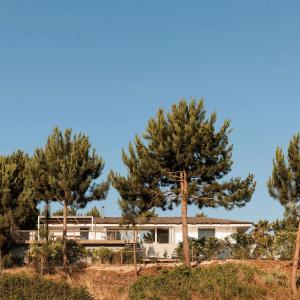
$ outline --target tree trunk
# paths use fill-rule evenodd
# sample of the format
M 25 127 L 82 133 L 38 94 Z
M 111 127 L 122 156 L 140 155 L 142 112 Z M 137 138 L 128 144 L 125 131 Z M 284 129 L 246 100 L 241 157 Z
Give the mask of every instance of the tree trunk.
M 183 248 L 184 260 L 184 264 L 189 267 L 191 265 L 190 262 L 189 245 L 188 234 L 187 215 L 187 211 L 188 191 L 188 184 L 187 180 L 186 171 L 181 171 L 180 175 L 181 179 L 181 185 L 180 183 L 181 189 L 182 203 L 182 230 Z
M 50 218 L 49 211 L 49 201 L 47 200 L 45 204 L 45 210 L 46 228 L 46 243 L 45 252 L 46 250 L 45 257 L 45 262 L 48 275 L 50 272 L 50 266 L 49 261 L 48 250 L 49 244 L 48 246 L 49 238 L 49 216 Z
M 2 247 L 0 247 L 0 275 L 2 275 Z
M 62 238 L 63 242 L 63 267 L 65 275 L 68 273 L 67 266 L 67 243 L 66 239 L 67 235 L 67 216 L 68 210 L 67 203 L 68 202 L 64 201 L 63 216 L 63 234 Z
M 135 278 L 137 278 L 138 277 L 137 268 L 136 251 L 136 228 L 134 225 L 133 230 L 133 260 L 134 266 Z
M 295 298 L 296 299 L 298 299 L 299 295 L 297 289 L 297 272 L 299 260 L 300 244 L 300 223 L 299 221 L 298 228 L 296 242 L 294 253 L 292 270 L 291 285 L 292 291 Z

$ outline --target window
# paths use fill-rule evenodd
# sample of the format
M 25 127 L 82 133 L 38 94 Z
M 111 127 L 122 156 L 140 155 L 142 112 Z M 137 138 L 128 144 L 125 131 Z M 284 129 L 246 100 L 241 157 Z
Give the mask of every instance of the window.
M 146 244 L 154 243 L 155 241 L 155 230 L 142 230 L 144 231 L 140 231 L 140 241 Z
M 198 239 L 200 239 L 204 237 L 215 237 L 215 229 L 198 229 Z
M 157 243 L 160 243 L 165 244 L 169 243 L 169 229 L 157 229 Z
M 80 228 L 80 239 L 84 240 L 88 240 L 89 238 L 89 229 L 87 228 Z

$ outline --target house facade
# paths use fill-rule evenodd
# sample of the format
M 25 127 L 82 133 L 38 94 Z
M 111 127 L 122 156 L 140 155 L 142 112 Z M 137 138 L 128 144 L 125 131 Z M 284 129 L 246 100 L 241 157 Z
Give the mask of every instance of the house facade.
M 124 246 L 133 242 L 133 230 L 131 226 L 120 226 L 121 218 L 117 217 L 99 217 L 79 216 L 73 217 L 69 216 L 67 220 L 67 238 L 71 239 L 75 239 L 81 244 L 90 249 L 101 247 L 106 247 L 114 249 L 122 249 Z M 179 242 L 182 241 L 182 226 L 180 217 L 153 217 L 149 218 L 140 218 L 137 222 L 136 228 L 137 236 L 137 241 L 145 251 L 146 257 L 156 257 L 160 258 L 164 256 L 171 257 Z M 248 230 L 252 226 L 252 222 L 239 221 L 202 217 L 188 217 L 188 227 L 189 237 L 198 238 L 210 236 L 222 239 L 229 236 L 234 233 L 242 233 Z M 45 217 L 39 215 L 37 230 L 32 231 L 21 230 L 14 233 L 15 239 L 20 246 L 24 248 L 32 243 L 44 240 L 44 235 L 46 223 Z M 62 238 L 63 216 L 54 216 L 48 219 L 48 225 L 50 238 L 55 239 Z

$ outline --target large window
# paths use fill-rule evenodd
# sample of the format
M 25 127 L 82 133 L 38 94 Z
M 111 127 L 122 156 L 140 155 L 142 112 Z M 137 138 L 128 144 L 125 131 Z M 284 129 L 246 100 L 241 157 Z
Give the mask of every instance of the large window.
M 215 237 L 215 229 L 198 229 L 198 239 L 200 239 L 204 237 Z
M 139 236 L 140 234 L 140 241 L 146 244 L 154 243 L 155 241 L 155 230 L 141 230 Z
M 158 228 L 157 231 L 157 243 L 165 244 L 169 243 L 169 229 L 162 229 Z

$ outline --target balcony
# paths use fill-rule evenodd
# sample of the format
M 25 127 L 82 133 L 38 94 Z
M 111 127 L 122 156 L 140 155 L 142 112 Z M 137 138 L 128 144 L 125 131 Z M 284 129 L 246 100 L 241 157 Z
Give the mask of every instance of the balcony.
M 85 228 L 84 230 L 76 229 L 72 228 L 67 230 L 67 239 L 77 240 L 79 244 L 87 245 L 110 245 L 123 246 L 127 243 L 133 243 L 132 238 L 128 238 L 129 236 L 121 230 L 109 230 L 105 231 L 101 230 L 90 230 Z M 39 232 L 38 230 L 15 230 L 11 233 L 14 240 L 17 244 L 31 244 L 35 242 L 41 243 L 45 242 L 44 234 L 44 230 Z M 62 229 L 49 229 L 49 240 L 57 240 L 62 239 Z

